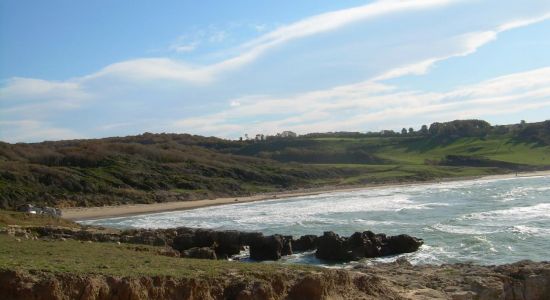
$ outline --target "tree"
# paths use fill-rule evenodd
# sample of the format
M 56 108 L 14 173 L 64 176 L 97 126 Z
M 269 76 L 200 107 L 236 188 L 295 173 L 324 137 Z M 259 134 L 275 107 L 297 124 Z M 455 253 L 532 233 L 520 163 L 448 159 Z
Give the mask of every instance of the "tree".
M 480 136 L 484 136 L 488 134 L 492 128 L 488 122 L 481 120 L 477 120 L 457 120 L 449 122 L 441 123 L 436 122 L 431 124 L 428 130 L 431 136 L 435 136 L 449 138 L 467 137 Z
M 520 122 L 520 126 L 518 127 L 523 128 L 524 128 L 526 124 L 526 121 L 525 120 L 521 120 Z
M 414 130 L 411 126 L 408 131 L 409 134 L 413 134 L 414 132 Z
M 407 133 L 407 129 L 406 128 L 402 128 L 401 133 L 402 135 L 406 135 Z
M 424 134 L 428 134 L 428 129 L 427 125 L 422 125 L 420 131 L 420 133 L 426 135 Z

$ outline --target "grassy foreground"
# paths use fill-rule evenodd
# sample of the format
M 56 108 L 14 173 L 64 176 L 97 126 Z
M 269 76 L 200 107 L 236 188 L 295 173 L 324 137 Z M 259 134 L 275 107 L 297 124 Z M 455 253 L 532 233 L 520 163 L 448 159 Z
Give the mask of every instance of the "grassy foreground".
M 245 276 L 252 275 L 256 276 L 260 273 L 267 274 L 286 269 L 309 268 L 302 266 L 284 266 L 276 264 L 243 263 L 218 260 L 211 260 L 189 259 L 163 256 L 156 253 L 162 248 L 149 246 L 107 243 L 93 243 L 70 240 L 62 241 L 52 241 L 16 239 L 7 235 L 0 235 L 0 268 L 6 269 L 37 270 L 55 272 L 66 272 L 74 274 L 96 274 L 126 276 L 142 276 L 167 275 L 179 277 L 191 277 L 198 278 L 203 276 L 210 278 L 233 272 L 237 272 Z
M 37 270 L 55 272 L 65 272 L 73 274 L 96 274 L 126 276 L 141 276 L 166 275 L 178 277 L 209 278 L 221 276 L 230 273 L 236 273 L 246 276 L 267 276 L 275 272 L 283 272 L 287 270 L 313 270 L 318 268 L 306 266 L 287 265 L 263 263 L 244 263 L 221 260 L 212 260 L 190 259 L 165 256 L 160 254 L 164 248 L 144 245 L 83 242 L 69 239 L 65 240 L 35 240 L 12 236 L 0 233 L 0 269 L 23 270 Z M 76 228 L 81 227 L 78 223 L 62 219 L 10 211 L 0 210 L 0 228 L 14 225 L 24 227 L 57 226 Z

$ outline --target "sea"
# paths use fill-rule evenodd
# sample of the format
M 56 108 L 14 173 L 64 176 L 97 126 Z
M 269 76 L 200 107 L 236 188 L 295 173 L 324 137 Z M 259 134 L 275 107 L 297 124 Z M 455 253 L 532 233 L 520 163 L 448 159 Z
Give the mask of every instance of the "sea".
M 368 188 L 361 190 L 332 192 L 323 194 L 247 203 L 241 203 L 188 210 L 82 221 L 87 224 L 119 228 L 168 228 L 181 226 L 218 229 L 231 229 L 243 231 L 259 231 L 265 234 L 283 234 L 297 237 L 307 234 L 321 235 L 325 231 L 332 231 L 347 236 L 357 231 L 371 231 L 390 235 L 407 234 L 424 239 L 425 243 L 417 252 L 390 257 L 370 259 L 366 262 L 390 262 L 400 257 L 404 257 L 414 264 L 439 264 L 465 262 L 487 265 L 504 264 L 526 259 L 537 261 L 550 260 L 550 176 L 534 176 L 493 179 L 482 179 L 423 184 Z M 312 251 L 284 257 L 282 261 L 286 263 L 303 263 L 335 267 L 355 264 L 332 264 L 317 260 Z

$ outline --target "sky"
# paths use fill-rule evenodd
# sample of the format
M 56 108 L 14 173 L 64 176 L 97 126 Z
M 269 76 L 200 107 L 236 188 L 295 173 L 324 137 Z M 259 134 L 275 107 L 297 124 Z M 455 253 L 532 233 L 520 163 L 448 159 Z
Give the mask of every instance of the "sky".
M 41 1 L 19 0 L 0 0 L 0 140 L 9 143 L 132 135 L 147 132 L 189 133 L 235 139 L 244 135 L 269 134 L 290 130 L 301 134 L 310 132 L 395 130 L 457 119 L 483 119 L 495 124 L 542 121 L 550 118 L 550 0 L 384 0 L 362 1 L 345 0 L 187 1 L 98 0 L 94 1 L 59 0 Z

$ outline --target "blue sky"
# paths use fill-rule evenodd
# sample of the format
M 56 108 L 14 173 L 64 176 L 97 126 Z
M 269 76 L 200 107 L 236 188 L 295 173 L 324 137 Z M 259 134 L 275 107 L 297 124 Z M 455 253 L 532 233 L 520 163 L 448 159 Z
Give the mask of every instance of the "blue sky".
M 417 128 L 430 122 L 479 117 L 498 124 L 546 120 L 550 112 L 550 1 L 454 0 L 302 1 L 87 1 L 54 0 L 50 1 L 0 0 L 0 141 L 18 142 L 115 136 L 152 132 L 182 132 L 231 138 L 259 133 L 272 134 L 286 129 L 301 133 L 331 131 L 375 131 L 383 129 Z

